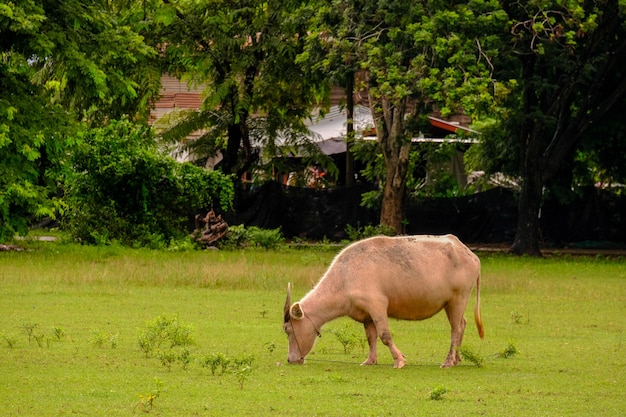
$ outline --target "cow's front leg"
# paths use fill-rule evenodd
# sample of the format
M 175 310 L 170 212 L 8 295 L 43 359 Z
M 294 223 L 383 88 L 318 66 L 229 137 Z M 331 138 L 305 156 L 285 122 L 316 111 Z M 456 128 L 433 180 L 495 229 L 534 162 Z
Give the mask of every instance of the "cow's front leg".
M 388 346 L 394 361 L 394 368 L 401 368 L 405 366 L 406 362 L 405 358 L 401 351 L 397 348 L 393 341 L 386 316 L 385 317 L 374 321 L 377 331 L 378 336 L 385 345 Z
M 369 321 L 364 323 L 364 327 L 369 347 L 369 354 L 367 359 L 361 365 L 373 365 L 377 363 L 377 336 L 378 338 L 376 327 L 373 321 Z

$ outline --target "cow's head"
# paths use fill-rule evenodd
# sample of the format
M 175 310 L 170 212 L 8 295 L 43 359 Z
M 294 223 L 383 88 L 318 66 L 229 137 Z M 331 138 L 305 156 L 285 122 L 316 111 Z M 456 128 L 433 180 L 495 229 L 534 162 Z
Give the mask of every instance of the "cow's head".
M 287 297 L 284 309 L 284 321 L 283 328 L 288 337 L 289 344 L 288 359 L 288 363 L 293 364 L 302 364 L 306 355 L 310 352 L 314 344 L 316 336 L 320 335 L 311 320 L 304 320 L 305 314 L 299 302 L 291 304 L 290 287 L 288 283 Z

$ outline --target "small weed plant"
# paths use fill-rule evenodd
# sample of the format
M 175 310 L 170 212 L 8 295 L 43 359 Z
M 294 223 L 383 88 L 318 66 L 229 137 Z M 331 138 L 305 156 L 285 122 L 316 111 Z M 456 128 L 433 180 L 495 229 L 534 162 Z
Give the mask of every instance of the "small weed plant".
M 138 335 L 138 342 L 139 346 L 147 358 L 161 349 L 162 345 L 171 350 L 176 347 L 184 347 L 194 344 L 193 334 L 194 330 L 193 326 L 181 323 L 176 315 L 172 318 L 162 315 L 151 321 L 146 323 L 146 328 Z
M 218 370 L 220 370 L 220 375 L 224 374 L 229 364 L 230 360 L 225 354 L 221 353 L 214 353 L 206 356 L 202 359 L 200 363 L 202 367 L 208 368 L 211 370 L 211 374 L 215 375 Z
M 513 324 L 520 325 L 525 324 L 523 320 L 524 318 L 523 314 L 516 311 L 512 311 L 514 312 L 511 312 L 511 320 Z M 527 319 L 526 321 L 526 325 L 531 320 Z
M 362 344 L 363 342 L 362 338 L 357 334 L 353 331 L 352 327 L 347 325 L 337 329 L 335 329 L 330 331 L 337 339 L 342 346 L 345 354 L 351 353 L 357 345 Z
M 228 372 L 229 372 L 235 375 L 239 384 L 240 389 L 242 390 L 245 382 L 252 372 L 252 364 L 255 358 L 251 355 L 243 355 L 231 358 L 223 353 L 214 353 L 205 356 L 200 361 L 200 365 L 205 368 L 210 368 L 212 376 L 219 375 L 223 375 Z
M 17 338 L 15 334 L 11 333 L 6 333 L 4 332 L 0 334 L 3 340 L 4 338 L 5 344 L 6 342 L 7 347 L 12 349 L 16 347 L 17 343 Z
M 156 399 L 160 397 L 162 386 L 163 388 L 163 382 L 157 378 L 154 378 L 154 384 L 155 386 L 153 390 L 146 394 L 138 394 L 139 402 L 135 406 L 133 410 L 134 412 L 138 407 L 144 412 L 150 412 L 154 408 Z
M 40 348 L 44 347 L 44 342 L 46 342 L 46 339 L 45 334 L 41 333 L 34 333 L 32 336 L 32 337 Z M 49 346 L 49 342 L 45 344 L 47 345 L 45 346 Z
M 91 337 L 90 341 L 95 347 L 102 348 L 108 345 L 112 349 L 116 348 L 118 344 L 119 334 L 108 333 L 98 330 L 94 330 Z
M 34 337 L 35 332 L 38 327 L 38 324 L 32 322 L 26 321 L 22 323 L 22 326 L 26 332 L 28 338 L 28 342 L 30 343 Z
M 53 326 L 52 328 L 53 338 L 58 341 L 61 341 L 64 336 L 65 336 L 65 332 L 63 328 L 57 326 Z
M 474 365 L 478 367 L 482 367 L 484 363 L 484 357 L 479 354 L 474 352 L 471 348 L 464 346 L 460 348 L 460 352 L 463 359 Z
M 508 359 L 512 358 L 518 354 L 519 352 L 515 346 L 511 343 L 509 343 L 509 345 L 502 351 L 498 354 L 498 358 Z
M 449 390 L 443 386 L 437 386 L 429 393 L 428 398 L 429 400 L 436 401 L 440 401 L 444 399 L 444 395 L 449 392 Z

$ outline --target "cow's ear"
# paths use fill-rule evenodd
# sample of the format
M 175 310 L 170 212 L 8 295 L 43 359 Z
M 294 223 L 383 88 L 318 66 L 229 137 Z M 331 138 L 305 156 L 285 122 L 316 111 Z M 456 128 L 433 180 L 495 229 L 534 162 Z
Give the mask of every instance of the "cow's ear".
M 290 310 L 290 314 L 293 319 L 299 320 L 303 318 L 304 314 L 299 302 L 296 302 L 291 306 Z

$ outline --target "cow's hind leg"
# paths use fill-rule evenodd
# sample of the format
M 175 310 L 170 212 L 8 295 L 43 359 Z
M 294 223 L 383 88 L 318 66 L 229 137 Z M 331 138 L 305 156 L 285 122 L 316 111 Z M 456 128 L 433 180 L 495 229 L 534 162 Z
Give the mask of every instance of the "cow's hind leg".
M 405 366 L 406 362 L 404 355 L 401 352 L 394 344 L 388 324 L 388 320 L 386 315 L 382 315 L 376 319 L 373 317 L 378 336 L 381 340 L 389 349 L 391 353 L 392 357 L 394 361 L 394 368 L 401 368 Z
M 373 365 L 377 363 L 377 336 L 378 338 L 376 327 L 373 321 L 369 321 L 364 323 L 365 331 L 369 347 L 369 353 L 368 357 L 365 362 L 362 363 L 362 365 Z
M 461 346 L 466 325 L 466 321 L 464 317 L 464 308 L 455 307 L 450 305 L 446 308 L 446 312 L 451 328 L 451 344 L 449 352 L 445 361 L 441 366 L 443 368 L 455 366 L 461 362 L 461 356 L 458 350 Z

